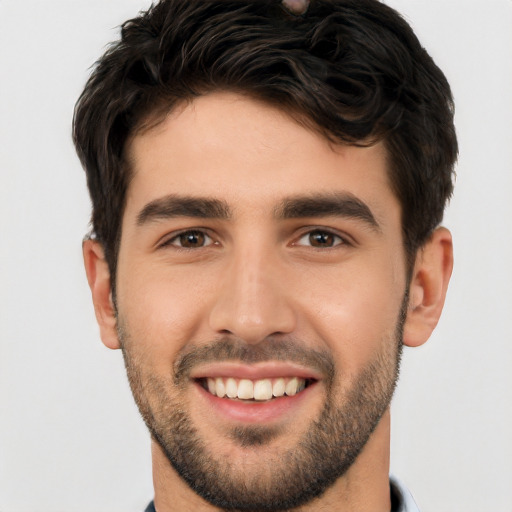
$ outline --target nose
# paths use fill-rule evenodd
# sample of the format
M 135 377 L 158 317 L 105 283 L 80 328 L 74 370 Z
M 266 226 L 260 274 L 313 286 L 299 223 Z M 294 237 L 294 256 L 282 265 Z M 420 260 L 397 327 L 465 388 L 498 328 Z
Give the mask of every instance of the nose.
M 278 258 L 270 256 L 268 251 L 261 251 L 247 250 L 232 257 L 219 279 L 219 286 L 210 315 L 210 328 L 223 335 L 230 334 L 250 344 L 256 344 L 273 335 L 290 334 L 296 327 L 296 317 L 291 298 L 287 289 L 282 266 L 278 263 Z

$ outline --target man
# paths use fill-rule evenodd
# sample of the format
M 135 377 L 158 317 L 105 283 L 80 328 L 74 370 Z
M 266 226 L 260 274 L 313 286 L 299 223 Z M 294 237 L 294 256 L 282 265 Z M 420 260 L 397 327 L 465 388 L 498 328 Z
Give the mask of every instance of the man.
M 427 341 L 441 314 L 453 262 L 451 234 L 439 225 L 452 188 L 452 173 L 457 151 L 450 86 L 403 19 L 392 9 L 374 0 L 229 2 L 165 0 L 123 26 L 121 41 L 113 45 L 98 63 L 76 107 L 73 138 L 86 171 L 93 208 L 93 235 L 84 242 L 84 261 L 103 343 L 111 349 L 121 348 L 134 398 L 151 433 L 155 498 L 148 511 L 268 510 L 379 511 L 418 510 L 408 492 L 389 476 L 390 401 L 396 385 L 402 345 L 417 346 Z

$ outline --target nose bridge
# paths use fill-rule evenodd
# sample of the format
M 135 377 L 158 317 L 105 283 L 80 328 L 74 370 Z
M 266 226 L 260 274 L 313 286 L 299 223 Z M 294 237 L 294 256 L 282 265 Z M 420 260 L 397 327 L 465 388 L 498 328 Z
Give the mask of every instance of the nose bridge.
M 293 332 L 295 325 L 295 315 L 291 304 L 279 278 L 281 267 L 278 254 L 275 249 L 269 245 L 257 244 L 248 244 L 233 249 L 232 253 L 221 280 L 219 292 L 211 313 L 211 325 L 217 332 L 230 333 L 242 339 L 248 343 L 257 343 L 271 335 Z

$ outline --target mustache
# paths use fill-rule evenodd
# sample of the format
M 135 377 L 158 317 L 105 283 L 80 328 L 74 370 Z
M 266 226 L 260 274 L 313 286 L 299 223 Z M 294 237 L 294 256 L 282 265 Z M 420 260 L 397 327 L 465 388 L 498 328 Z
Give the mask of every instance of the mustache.
M 328 385 L 334 379 L 335 371 L 335 365 L 334 360 L 330 352 L 317 350 L 304 347 L 299 340 L 287 339 L 278 339 L 270 337 L 257 344 L 249 344 L 237 338 L 225 337 L 202 346 L 187 347 L 177 358 L 174 364 L 174 379 L 176 386 L 187 382 L 191 372 L 197 365 L 219 362 L 238 362 L 246 364 L 254 364 L 275 361 L 284 361 L 294 363 L 312 369 L 321 374 Z

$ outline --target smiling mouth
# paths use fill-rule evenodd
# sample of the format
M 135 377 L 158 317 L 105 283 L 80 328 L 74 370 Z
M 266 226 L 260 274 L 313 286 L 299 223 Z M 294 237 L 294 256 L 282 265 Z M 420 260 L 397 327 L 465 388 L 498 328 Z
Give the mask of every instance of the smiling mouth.
M 198 380 L 199 384 L 212 395 L 226 399 L 258 402 L 267 401 L 286 396 L 290 397 L 298 394 L 315 382 L 313 379 L 306 379 L 298 377 L 292 377 L 268 378 L 256 380 L 216 377 L 202 378 Z

